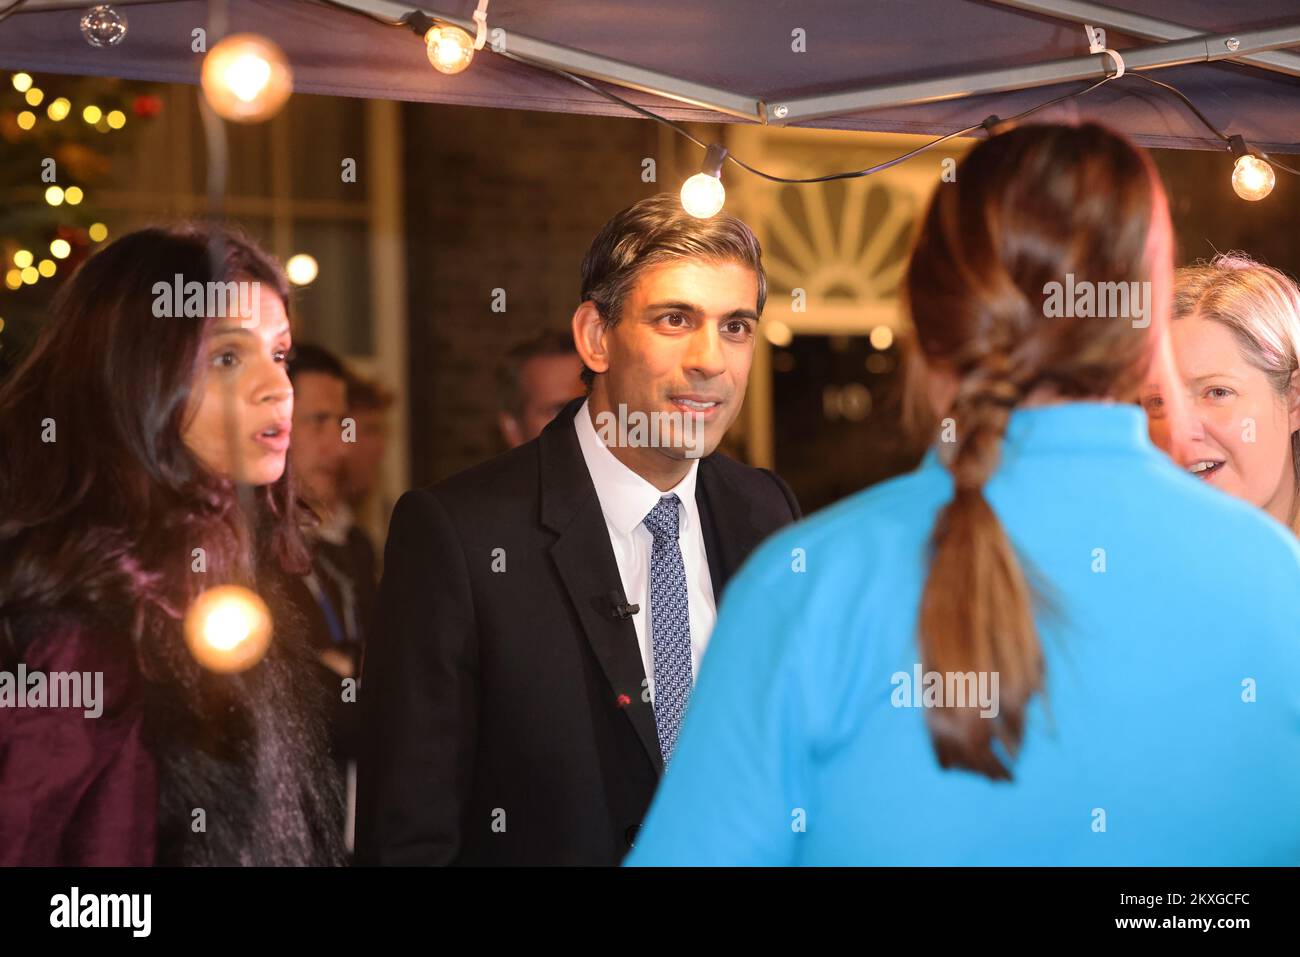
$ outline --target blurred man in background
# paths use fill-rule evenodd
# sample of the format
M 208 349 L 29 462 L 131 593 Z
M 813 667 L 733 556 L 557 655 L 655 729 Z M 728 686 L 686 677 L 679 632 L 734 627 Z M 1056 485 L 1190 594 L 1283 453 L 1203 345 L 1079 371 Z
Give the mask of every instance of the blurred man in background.
M 305 345 L 297 347 L 289 371 L 296 395 L 290 457 L 304 496 L 320 518 L 320 524 L 308 532 L 314 551 L 314 569 L 304 582 L 312 600 L 304 609 L 315 645 L 323 650 L 339 652 L 352 662 L 346 666 L 338 655 L 327 656 L 327 663 L 347 677 L 354 675 L 375 589 L 375 553 L 366 535 L 354 524 L 352 511 L 345 498 L 345 466 L 359 433 L 355 420 L 348 422 L 348 374 L 339 359 L 322 347 Z
M 501 433 L 507 447 L 514 448 L 537 437 L 567 403 L 586 392 L 581 377 L 582 363 L 576 351 L 571 330 L 547 331 L 535 337 L 519 343 L 509 350 L 499 372 L 501 407 L 498 420 Z
M 381 548 L 393 502 L 384 495 L 380 481 L 380 473 L 386 454 L 390 431 L 389 414 L 396 396 L 377 382 L 349 371 L 347 385 L 348 414 L 355 422 L 355 443 L 346 443 L 342 472 L 342 500 L 351 512 L 353 524 L 365 532 L 376 549 Z
M 345 700 L 342 681 L 357 677 L 377 589 L 375 551 L 367 535 L 355 523 L 345 495 L 345 466 L 360 431 L 348 408 L 348 375 L 339 358 L 317 345 L 297 345 L 289 370 L 295 397 L 290 459 L 304 496 L 321 521 L 307 532 L 313 555 L 312 572 L 289 583 L 289 597 L 306 620 L 308 636 L 322 665 L 320 677 L 330 695 L 330 738 L 336 764 L 345 781 L 348 802 L 345 841 L 351 850 L 351 830 L 354 811 L 357 717 L 353 700 Z

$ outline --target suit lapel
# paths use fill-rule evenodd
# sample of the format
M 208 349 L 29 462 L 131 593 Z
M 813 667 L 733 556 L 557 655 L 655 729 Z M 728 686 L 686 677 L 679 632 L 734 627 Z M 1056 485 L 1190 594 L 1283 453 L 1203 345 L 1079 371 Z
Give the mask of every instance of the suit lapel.
M 577 612 L 587 639 L 609 683 L 611 696 L 626 714 L 657 772 L 662 774 L 663 764 L 652 707 L 642 696 L 645 673 L 633 620 L 615 617 L 611 595 L 626 603 L 621 579 L 601 507 L 571 421 L 584 401 L 579 398 L 566 407 L 539 436 L 542 523 L 559 535 L 550 549 L 553 561 Z
M 753 513 L 754 501 L 737 489 L 728 481 L 714 456 L 701 460 L 697 477 L 696 496 L 708 559 L 715 604 L 719 604 L 726 584 L 749 554 L 767 535 Z

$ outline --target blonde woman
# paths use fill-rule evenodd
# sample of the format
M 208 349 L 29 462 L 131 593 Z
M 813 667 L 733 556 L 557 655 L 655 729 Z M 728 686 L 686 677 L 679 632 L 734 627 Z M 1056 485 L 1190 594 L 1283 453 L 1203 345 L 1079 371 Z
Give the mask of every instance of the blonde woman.
M 1300 348 L 1300 288 L 1285 274 L 1236 252 L 1178 270 L 1170 342 L 1183 385 L 1180 406 L 1176 411 L 1168 396 L 1150 387 L 1144 399 L 1152 439 L 1182 467 L 1207 483 L 1259 507 L 1297 533 L 1298 490 L 1300 486 L 1300 376 L 1296 357 Z

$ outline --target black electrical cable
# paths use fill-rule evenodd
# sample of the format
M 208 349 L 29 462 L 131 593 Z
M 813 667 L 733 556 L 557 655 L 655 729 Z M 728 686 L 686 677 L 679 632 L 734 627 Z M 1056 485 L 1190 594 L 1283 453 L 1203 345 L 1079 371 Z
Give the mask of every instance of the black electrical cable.
M 1295 169 L 1280 162 L 1271 155 L 1259 150 L 1259 155 L 1269 163 L 1285 171 L 1294 175 L 1300 176 L 1300 170 Z
M 1061 102 L 1084 95 L 1117 78 L 1117 74 L 1111 74 L 1081 90 L 1074 91 L 1037 105 L 1006 119 L 991 116 L 979 124 L 946 134 L 900 156 L 866 169 L 808 178 L 786 178 L 767 173 L 747 164 L 729 152 L 725 158 L 748 172 L 773 182 L 796 184 L 818 183 L 867 176 L 903 162 L 952 138 L 969 134 L 983 127 L 992 135 L 995 126 L 1016 121 Z M 682 126 L 561 68 L 536 62 L 503 50 L 494 52 L 525 65 L 548 71 L 671 129 L 701 148 L 707 150 L 707 144 L 691 134 Z M 1138 72 L 1127 72 L 1124 76 L 1132 76 L 1171 92 L 1180 99 L 1211 132 L 1226 143 L 1231 138 L 1215 126 L 1191 100 L 1176 87 Z M 436 21 L 417 11 L 397 23 L 369 14 L 374 19 L 393 25 L 405 26 L 417 32 Z M 1260 150 L 1255 150 L 1260 157 L 1288 173 L 1300 175 L 1300 170 L 1293 169 Z
M 897 157 L 866 169 L 807 178 L 787 178 L 770 174 L 751 166 L 729 153 L 726 158 L 747 171 L 770 181 L 789 184 L 807 184 L 862 177 L 882 171 L 907 160 L 952 138 L 968 134 L 986 125 L 982 122 L 944 135 Z M 547 70 L 650 119 L 669 127 L 696 145 L 706 149 L 708 145 L 690 133 L 679 124 L 642 107 L 583 78 L 557 67 L 536 63 L 502 50 L 501 55 L 527 65 Z M 1112 80 L 1114 76 L 1108 76 L 1081 90 L 1071 92 L 1035 106 L 1000 122 L 1015 121 L 1067 99 L 1084 95 Z
M 1201 122 L 1217 136 L 1226 142 L 1230 142 L 1233 138 L 1219 130 L 1195 105 L 1189 98 L 1174 86 L 1151 78 L 1139 73 L 1129 74 L 1173 93 L 1186 105 Z M 1257 149 L 1258 156 L 1274 166 L 1293 175 L 1300 176 L 1300 170 L 1295 169 L 1281 162 L 1268 153 Z
M 1231 138 L 1218 129 L 1196 106 L 1188 97 L 1175 87 L 1171 85 L 1144 75 L 1140 73 L 1128 73 L 1128 75 L 1162 88 L 1176 95 L 1195 115 L 1209 130 L 1226 142 Z

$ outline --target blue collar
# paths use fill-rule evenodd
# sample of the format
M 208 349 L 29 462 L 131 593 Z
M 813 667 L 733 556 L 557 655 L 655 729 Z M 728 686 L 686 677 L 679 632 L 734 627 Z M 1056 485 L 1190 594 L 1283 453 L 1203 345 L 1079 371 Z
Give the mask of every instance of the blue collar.
M 1134 404 L 1082 401 L 1013 410 L 1009 419 L 1003 445 L 1003 460 L 1030 454 L 1061 452 L 1072 453 L 1146 455 L 1159 454 L 1149 439 L 1146 415 L 1142 408 Z M 938 441 L 926 453 L 921 467 L 942 467 L 938 457 Z

